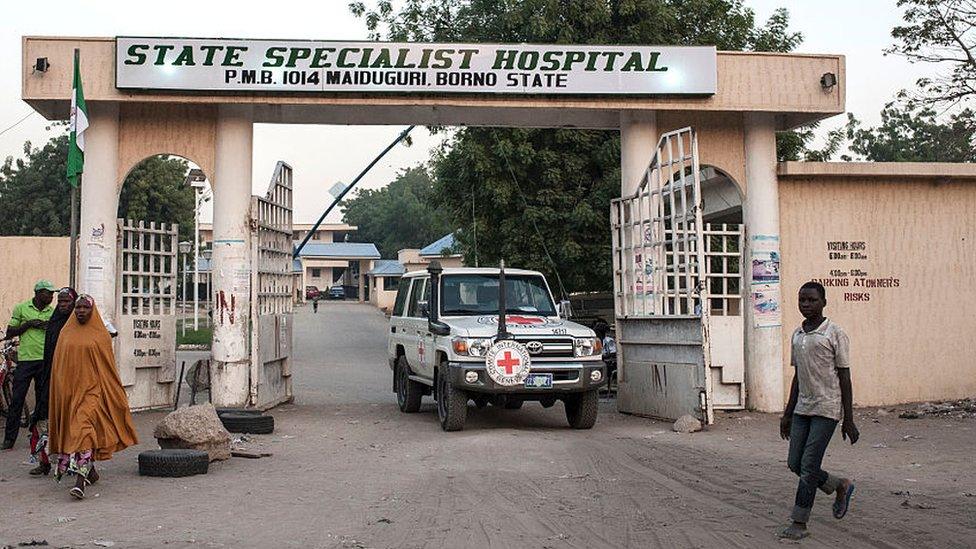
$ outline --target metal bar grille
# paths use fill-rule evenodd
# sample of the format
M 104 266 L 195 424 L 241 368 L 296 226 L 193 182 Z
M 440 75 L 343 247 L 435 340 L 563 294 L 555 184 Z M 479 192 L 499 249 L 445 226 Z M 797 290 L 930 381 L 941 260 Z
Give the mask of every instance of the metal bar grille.
M 742 261 L 743 235 L 742 226 L 738 224 L 705 224 L 703 232 L 705 255 L 706 277 L 708 288 L 708 296 L 711 316 L 742 316 Z
M 701 196 L 696 134 L 692 128 L 685 128 L 661 135 L 655 154 L 634 195 L 612 201 L 611 210 L 615 304 L 617 316 L 621 318 L 639 318 L 702 314 L 701 304 L 708 302 L 709 286 L 706 282 L 705 247 L 702 242 Z
M 118 301 L 120 315 L 176 315 L 177 293 L 176 285 L 177 271 L 178 225 L 172 224 L 118 219 L 120 243 Z
M 294 280 L 292 273 L 292 168 L 284 162 L 278 162 L 271 180 L 268 191 L 264 197 L 252 196 L 252 217 L 256 233 L 254 255 L 255 260 L 254 285 L 256 292 L 255 308 L 259 315 L 291 313 L 293 308 Z

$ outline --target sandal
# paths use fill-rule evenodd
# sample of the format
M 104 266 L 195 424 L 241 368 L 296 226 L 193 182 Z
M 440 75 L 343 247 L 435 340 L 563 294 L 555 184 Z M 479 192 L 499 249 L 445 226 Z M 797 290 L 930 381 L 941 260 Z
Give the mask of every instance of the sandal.
M 85 499 L 85 494 L 83 488 L 76 486 L 69 490 L 69 494 L 76 499 L 81 500 Z
M 835 519 L 842 519 L 848 512 L 852 495 L 855 489 L 855 485 L 852 481 L 848 487 L 843 501 L 835 501 L 833 505 L 833 515 Z

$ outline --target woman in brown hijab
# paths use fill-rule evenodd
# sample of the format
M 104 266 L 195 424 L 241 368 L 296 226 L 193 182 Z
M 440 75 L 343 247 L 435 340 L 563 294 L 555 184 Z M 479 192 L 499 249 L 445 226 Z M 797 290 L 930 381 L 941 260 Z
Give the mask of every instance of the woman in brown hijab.
M 83 294 L 77 299 L 73 315 L 61 331 L 53 362 L 50 389 L 49 420 L 49 452 L 51 459 L 57 463 L 55 478 L 59 480 L 67 471 L 76 475 L 75 486 L 68 492 L 77 499 L 83 499 L 85 486 L 96 482 L 99 477 L 93 463 L 110 459 L 113 453 L 138 443 L 126 396 L 116 369 L 111 339 L 91 296 Z

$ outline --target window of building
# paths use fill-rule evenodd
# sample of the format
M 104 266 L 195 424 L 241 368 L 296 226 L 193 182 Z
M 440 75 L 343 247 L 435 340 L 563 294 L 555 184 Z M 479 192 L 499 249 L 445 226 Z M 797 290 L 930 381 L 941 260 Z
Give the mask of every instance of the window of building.
M 311 271 L 311 276 L 314 278 L 320 278 L 321 276 L 321 268 L 312 268 Z
M 312 236 L 312 240 L 320 240 L 320 231 L 315 231 Z
M 394 277 L 388 276 L 383 278 L 383 291 L 391 291 L 396 290 L 399 284 L 399 277 Z

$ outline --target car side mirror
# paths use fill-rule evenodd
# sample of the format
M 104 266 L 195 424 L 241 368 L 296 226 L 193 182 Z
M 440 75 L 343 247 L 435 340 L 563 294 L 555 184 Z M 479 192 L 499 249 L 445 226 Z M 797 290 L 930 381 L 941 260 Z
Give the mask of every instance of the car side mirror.
M 423 318 L 429 318 L 430 314 L 429 304 L 426 302 L 420 302 L 419 307 L 420 313 Z
M 572 308 L 570 300 L 563 300 L 558 303 L 557 309 L 559 317 L 566 319 L 570 318 L 572 315 Z
M 429 331 L 434 335 L 439 336 L 446 336 L 450 335 L 451 331 L 450 326 L 442 322 L 438 321 L 428 321 L 428 327 Z

